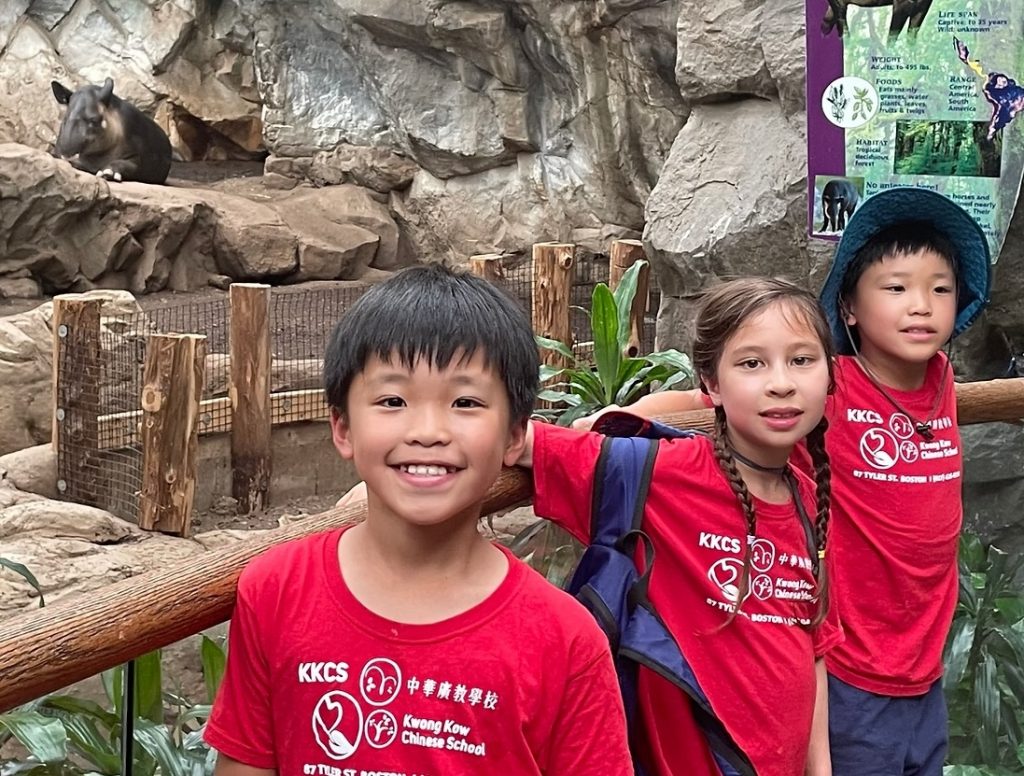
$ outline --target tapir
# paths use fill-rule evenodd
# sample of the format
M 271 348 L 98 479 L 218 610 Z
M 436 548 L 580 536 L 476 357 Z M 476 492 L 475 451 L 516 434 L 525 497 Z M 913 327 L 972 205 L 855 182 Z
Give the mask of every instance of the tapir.
M 821 202 L 823 221 L 821 232 L 837 232 L 845 229 L 847 218 L 853 215 L 859 202 L 859 195 L 855 186 L 849 180 L 833 179 L 825 183 L 822 191 Z
M 893 43 L 906 25 L 911 40 L 915 39 L 933 0 L 828 0 L 828 8 L 821 25 L 822 33 L 828 35 L 834 27 L 841 38 L 847 30 L 847 7 L 853 5 L 864 7 L 877 7 L 892 6 L 892 13 L 890 23 L 888 41 Z
M 113 181 L 136 181 L 159 184 L 166 182 L 172 158 L 171 144 L 165 132 L 151 119 L 134 106 L 113 94 L 113 79 L 108 77 L 102 86 L 88 84 L 73 92 L 55 80 L 50 83 L 57 102 L 68 106 L 60 127 L 54 150 L 55 155 L 70 161 L 76 168 Z

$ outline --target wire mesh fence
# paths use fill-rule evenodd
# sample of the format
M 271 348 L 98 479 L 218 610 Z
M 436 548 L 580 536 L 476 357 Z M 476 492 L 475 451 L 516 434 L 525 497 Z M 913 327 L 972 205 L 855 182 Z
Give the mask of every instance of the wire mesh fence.
M 198 430 L 203 434 L 231 428 L 230 379 L 230 306 L 226 295 L 211 299 L 140 300 L 141 308 L 133 311 L 102 309 L 90 326 L 78 326 L 58 341 L 56 381 L 54 396 L 58 426 L 58 479 L 63 498 L 97 506 L 127 519 L 136 519 L 142 487 L 143 455 L 141 435 L 143 375 L 147 337 L 156 334 L 203 334 L 207 339 L 204 380 Z M 271 387 L 275 424 L 327 417 L 321 389 L 322 358 L 334 323 L 370 286 L 361 283 L 341 282 L 273 288 L 270 295 Z M 591 334 L 587 311 L 595 283 L 608 281 L 608 259 L 598 257 L 576 263 L 571 288 L 571 345 L 585 361 Z M 504 264 L 496 281 L 530 313 L 533 300 L 533 264 L 529 257 Z M 657 292 L 653 289 L 643 337 L 644 352 L 652 351 Z

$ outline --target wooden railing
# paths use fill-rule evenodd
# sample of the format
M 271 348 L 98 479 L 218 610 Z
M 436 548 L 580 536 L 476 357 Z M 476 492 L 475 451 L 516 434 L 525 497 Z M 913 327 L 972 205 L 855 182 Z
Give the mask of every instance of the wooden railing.
M 39 610 L 28 611 L 0 624 L 0 712 L 172 643 L 230 618 L 238 576 L 249 559 L 280 542 L 362 520 L 366 510 L 360 505 L 324 512 L 287 528 L 270 531 L 228 548 L 210 551 L 181 564 L 115 583 L 101 590 L 63 600 Z M 993 421 L 1016 421 L 1024 415 L 1024 378 L 956 385 L 960 425 Z M 528 472 L 520 469 L 504 469 L 484 503 L 485 515 L 529 501 L 532 486 Z M 666 415 L 658 419 L 683 427 L 710 427 L 711 411 Z

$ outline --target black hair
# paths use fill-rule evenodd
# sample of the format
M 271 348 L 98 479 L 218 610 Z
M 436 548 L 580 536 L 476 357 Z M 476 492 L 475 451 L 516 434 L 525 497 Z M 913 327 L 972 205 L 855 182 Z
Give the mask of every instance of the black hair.
M 906 221 L 894 225 L 880 231 L 867 240 L 855 253 L 842 279 L 839 295 L 841 305 L 852 298 L 858 282 L 867 268 L 889 257 L 911 254 L 929 250 L 944 258 L 949 264 L 958 283 L 960 274 L 958 255 L 953 243 L 930 222 L 920 221 Z
M 411 369 L 419 358 L 426 358 L 433 367 L 445 369 L 456 355 L 465 360 L 481 351 L 486 365 L 495 369 L 506 387 L 513 424 L 525 421 L 532 411 L 539 384 L 539 354 L 528 317 L 516 301 L 490 282 L 463 271 L 453 270 L 439 263 L 405 269 L 365 292 L 337 323 L 327 346 L 323 371 L 327 402 L 334 410 L 345 413 L 350 385 L 373 355 L 387 362 L 397 357 L 402 364 Z

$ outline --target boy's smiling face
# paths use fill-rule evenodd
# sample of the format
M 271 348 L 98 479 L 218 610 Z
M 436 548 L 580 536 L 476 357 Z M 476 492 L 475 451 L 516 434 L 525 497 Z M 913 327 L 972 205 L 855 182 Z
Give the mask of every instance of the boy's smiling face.
M 956 281 L 950 261 L 934 251 L 926 249 L 914 252 L 889 255 L 867 267 L 859 278 L 852 297 L 846 301 L 845 320 L 848 326 L 856 326 L 860 341 L 860 354 L 888 385 L 899 388 L 922 378 L 928 362 L 951 337 L 957 312 Z
M 458 352 L 443 370 L 420 357 L 410 370 L 396 357 L 387 362 L 372 356 L 362 371 L 351 381 L 345 414 L 332 413 L 331 423 L 334 443 L 342 457 L 353 461 L 361 478 L 366 481 L 371 518 L 396 519 L 419 526 L 434 526 L 462 516 L 475 522 L 484 496 L 505 464 L 512 465 L 523 451 L 526 423 L 511 424 L 508 394 L 503 381 L 493 368 L 485 365 L 482 353 L 478 352 L 466 360 Z

